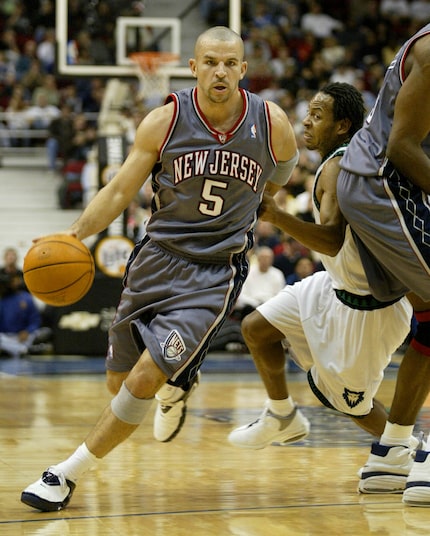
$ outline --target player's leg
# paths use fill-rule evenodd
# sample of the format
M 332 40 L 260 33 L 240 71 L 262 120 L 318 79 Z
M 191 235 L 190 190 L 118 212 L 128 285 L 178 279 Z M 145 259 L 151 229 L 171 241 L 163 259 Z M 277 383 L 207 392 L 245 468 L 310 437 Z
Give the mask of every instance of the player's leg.
M 358 417 L 351 416 L 351 418 L 358 426 L 372 435 L 378 438 L 382 435 L 387 419 L 388 415 L 386 410 L 383 404 L 377 399 L 373 399 L 373 406 L 371 410 L 367 415 Z
M 86 439 L 70 457 L 64 461 L 48 468 L 43 474 L 41 478 L 26 488 L 21 495 L 21 499 L 25 504 L 44 511 L 55 511 L 64 508 L 70 500 L 77 481 L 82 475 L 132 434 L 142 421 L 152 404 L 152 400 L 156 392 L 165 382 L 167 378 L 153 360 L 146 349 L 123 383 L 118 393 L 101 415 L 98 421 Z
M 424 402 L 430 391 L 430 302 L 425 302 L 415 295 L 411 294 L 407 297 L 412 304 L 418 325 L 415 333 L 403 358 L 399 369 L 394 396 L 389 415 L 389 422 L 405 427 L 414 425 Z
M 399 372 L 392 406 L 389 416 L 389 423 L 396 423 L 398 427 L 406 428 L 414 423 L 430 391 L 430 303 L 422 300 L 415 295 L 407 295 L 414 308 L 415 316 L 417 323 L 417 328 L 403 359 Z M 403 497 L 403 502 L 411 506 L 421 506 L 430 507 L 430 444 L 427 438 L 428 445 L 423 444 L 416 452 L 414 462 L 406 483 L 406 487 Z
M 285 352 L 282 342 L 286 336 L 264 318 L 260 312 L 254 311 L 242 320 L 242 332 L 246 343 L 251 353 L 258 371 L 267 391 L 268 399 L 265 409 L 257 421 L 233 430 L 229 436 L 229 440 L 233 445 L 245 448 L 261 449 L 274 442 L 283 443 L 288 443 L 300 440 L 308 435 L 310 426 L 308 421 L 296 407 L 293 400 L 289 395 L 285 375 L 286 359 Z
M 245 254 L 239 254 L 232 259 L 233 266 L 193 265 L 186 260 L 179 261 L 175 258 L 175 268 L 178 274 L 176 285 L 180 284 L 181 307 L 182 311 L 174 320 L 175 333 L 182 334 L 183 342 L 178 346 L 184 347 L 184 363 L 167 356 L 172 368 L 168 381 L 156 394 L 157 406 L 154 414 L 153 433 L 155 439 L 162 442 L 168 442 L 175 438 L 184 425 L 187 412 L 187 404 L 191 395 L 199 385 L 200 378 L 199 367 L 206 355 L 212 340 L 218 333 L 233 307 L 247 273 L 247 263 Z M 187 367 L 182 366 L 187 361 Z
M 409 295 L 418 323 L 418 328 L 403 358 L 399 368 L 393 400 L 386 425 L 379 441 L 373 443 L 370 455 L 361 473 L 359 489 L 362 493 L 401 493 L 405 488 L 404 501 L 427 503 L 419 505 L 430 506 L 430 459 L 428 460 L 422 444 L 417 445 L 417 441 L 411 438 L 416 420 L 430 389 L 430 303 L 424 301 L 415 295 Z M 427 481 L 423 491 L 417 484 L 417 472 L 420 480 Z

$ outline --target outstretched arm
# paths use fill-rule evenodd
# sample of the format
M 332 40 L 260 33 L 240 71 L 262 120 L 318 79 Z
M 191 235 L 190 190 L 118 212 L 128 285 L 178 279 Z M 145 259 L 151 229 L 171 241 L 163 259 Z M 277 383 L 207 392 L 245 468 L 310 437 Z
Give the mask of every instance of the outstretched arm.
M 260 211 L 260 218 L 270 222 L 274 225 L 290 235 L 311 250 L 334 257 L 339 251 L 343 244 L 345 232 L 345 221 L 339 209 L 336 193 L 336 185 L 339 168 L 337 159 L 331 159 L 325 166 L 319 177 L 316 194 L 320 204 L 320 224 L 304 221 L 283 211 L 276 203 L 272 196 L 265 192 Z
M 173 110 L 173 104 L 168 104 L 154 110 L 148 114 L 138 127 L 134 144 L 127 158 L 116 175 L 107 185 L 103 187 L 91 201 L 77 220 L 72 225 L 68 231 L 74 234 L 81 240 L 102 231 L 127 208 L 146 180 L 158 159 L 160 147 L 165 137 L 171 118 Z

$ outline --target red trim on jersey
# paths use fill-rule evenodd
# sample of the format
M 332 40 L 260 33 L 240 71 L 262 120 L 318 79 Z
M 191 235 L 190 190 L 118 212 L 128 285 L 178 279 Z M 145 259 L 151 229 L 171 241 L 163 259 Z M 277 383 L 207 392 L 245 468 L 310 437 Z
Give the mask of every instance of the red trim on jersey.
M 267 138 L 268 140 L 268 147 L 269 153 L 273 161 L 275 166 L 277 165 L 277 159 L 273 150 L 272 139 L 272 127 L 270 111 L 267 101 L 264 101 L 265 110 L 266 116 L 266 120 L 268 136 Z
M 430 34 L 430 31 L 429 31 L 418 35 L 414 36 L 408 44 L 404 51 L 402 56 L 400 60 L 399 71 L 401 81 L 402 85 L 406 79 L 405 68 L 405 64 L 407 56 L 412 46 L 421 38 L 425 36 Z
M 204 125 L 214 137 L 216 139 L 221 143 L 224 143 L 228 140 L 235 134 L 242 124 L 248 112 L 249 106 L 249 102 L 247 93 L 241 88 L 238 88 L 242 96 L 243 100 L 243 108 L 240 116 L 237 121 L 229 131 L 225 133 L 219 131 L 213 127 L 211 125 L 206 118 L 199 106 L 197 98 L 197 86 L 192 91 L 192 102 L 196 113 L 199 118 Z
M 172 101 L 174 105 L 174 110 L 165 138 L 162 143 L 160 148 L 159 157 L 159 161 L 166 145 L 168 142 L 173 132 L 175 126 L 178 120 L 179 114 L 179 101 L 178 96 L 174 93 L 168 95 L 164 103 L 167 104 Z

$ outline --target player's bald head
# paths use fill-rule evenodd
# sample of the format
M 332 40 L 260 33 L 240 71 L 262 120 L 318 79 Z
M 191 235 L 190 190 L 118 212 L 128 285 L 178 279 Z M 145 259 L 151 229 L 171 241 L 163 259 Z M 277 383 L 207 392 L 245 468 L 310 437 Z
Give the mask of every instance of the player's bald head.
M 202 47 L 209 44 L 217 41 L 222 42 L 226 42 L 235 43 L 239 46 L 239 50 L 242 57 L 244 53 L 244 47 L 242 38 L 235 32 L 227 27 L 221 26 L 217 26 L 208 29 L 200 35 L 197 39 L 195 46 L 194 52 L 196 57 L 197 57 Z

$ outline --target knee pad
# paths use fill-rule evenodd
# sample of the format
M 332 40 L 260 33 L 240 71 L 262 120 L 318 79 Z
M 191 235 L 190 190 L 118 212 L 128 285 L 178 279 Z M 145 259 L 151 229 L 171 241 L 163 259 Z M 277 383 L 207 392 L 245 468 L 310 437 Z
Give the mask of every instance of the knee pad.
M 415 312 L 415 317 L 417 324 L 413 337 L 410 343 L 411 347 L 417 351 L 425 355 L 430 357 L 430 311 L 422 311 L 420 312 Z
M 114 415 L 123 422 L 133 425 L 139 425 L 145 416 L 152 404 L 153 400 L 151 399 L 140 399 L 135 397 L 128 389 L 124 381 L 120 390 L 116 396 L 111 400 L 111 409 Z

